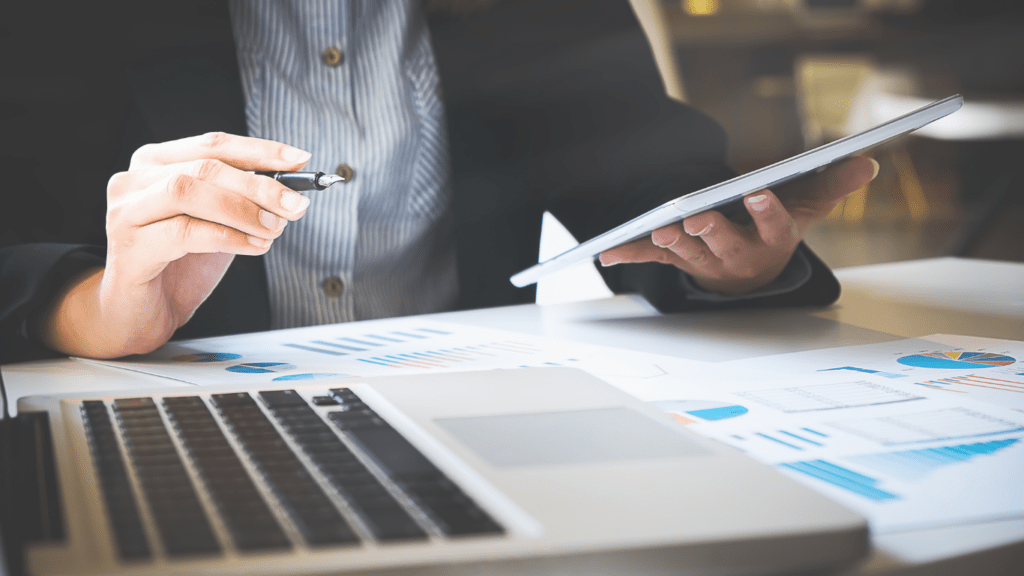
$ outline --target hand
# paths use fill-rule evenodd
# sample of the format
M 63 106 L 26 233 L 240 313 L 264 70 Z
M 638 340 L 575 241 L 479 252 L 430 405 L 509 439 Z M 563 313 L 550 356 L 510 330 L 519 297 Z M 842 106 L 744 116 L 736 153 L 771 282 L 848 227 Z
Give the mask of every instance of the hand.
M 249 174 L 248 170 L 293 171 L 305 165 L 311 154 L 277 142 L 218 133 L 212 133 L 180 140 L 143 146 L 133 154 L 129 170 L 115 175 L 108 181 L 106 222 L 108 245 L 106 267 L 81 275 L 70 286 L 35 330 L 50 347 L 68 354 L 107 358 L 151 351 L 166 342 L 177 328 L 183 325 L 217 285 L 236 254 L 263 255 L 289 222 L 302 217 L 310 200 L 268 177 Z
M 871 158 L 856 157 L 786 186 L 785 205 L 769 190 L 764 190 L 745 198 L 744 203 L 752 221 L 744 224 L 732 222 L 717 211 L 704 212 L 656 230 L 648 237 L 607 250 L 600 255 L 602 265 L 636 262 L 659 262 L 672 265 L 688 273 L 699 286 L 707 290 L 732 295 L 741 295 L 772 282 L 784 269 L 807 229 L 814 223 L 827 215 L 842 198 L 867 184 L 877 175 L 878 163 Z

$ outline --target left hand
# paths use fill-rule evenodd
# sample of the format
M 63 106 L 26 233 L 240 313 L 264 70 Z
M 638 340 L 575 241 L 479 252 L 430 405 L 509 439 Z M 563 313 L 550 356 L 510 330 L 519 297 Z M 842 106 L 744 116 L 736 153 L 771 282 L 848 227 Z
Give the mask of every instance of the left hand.
M 744 204 L 752 219 L 750 223 L 740 224 L 731 221 L 717 211 L 707 211 L 655 230 L 650 236 L 604 251 L 600 256 L 601 264 L 605 266 L 622 263 L 657 262 L 673 265 L 689 274 L 700 287 L 710 291 L 731 295 L 741 295 L 772 282 L 786 266 L 807 229 L 830 212 L 841 199 L 870 182 L 878 173 L 878 162 L 864 157 L 854 157 L 821 172 L 798 180 L 785 187 L 785 204 L 768 189 L 745 197 Z

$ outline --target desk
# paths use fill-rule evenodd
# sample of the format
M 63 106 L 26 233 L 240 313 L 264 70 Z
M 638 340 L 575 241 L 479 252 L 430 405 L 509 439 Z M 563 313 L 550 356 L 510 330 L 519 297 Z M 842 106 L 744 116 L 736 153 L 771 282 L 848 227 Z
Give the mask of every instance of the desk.
M 763 310 L 661 315 L 637 295 L 547 306 L 530 305 L 428 315 L 428 319 L 508 330 L 714 362 L 804 350 L 882 342 L 939 332 L 1024 340 L 1024 264 L 945 258 L 861 267 L 836 271 L 845 289 L 840 301 L 829 309 Z M 968 525 L 890 534 L 875 538 L 876 553 L 854 574 L 944 575 L 971 572 L 978 574 L 1019 574 L 1024 561 L 1024 517 Z M 25 395 L 63 392 L 72 389 L 128 389 L 144 385 L 171 386 L 175 383 L 156 377 L 68 360 L 10 364 L 2 369 L 12 400 Z

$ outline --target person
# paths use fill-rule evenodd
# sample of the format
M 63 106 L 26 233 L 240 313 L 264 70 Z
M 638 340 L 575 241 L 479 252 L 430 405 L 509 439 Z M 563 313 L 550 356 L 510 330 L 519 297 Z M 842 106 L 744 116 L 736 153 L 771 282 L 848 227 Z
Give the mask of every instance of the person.
M 530 301 L 533 292 L 512 287 L 507 277 L 535 262 L 541 211 L 550 210 L 579 238 L 591 237 L 672 198 L 727 178 L 724 134 L 708 117 L 666 98 L 648 48 L 626 1 L 503 2 L 465 15 L 446 11 L 423 12 L 416 1 L 357 2 L 108 3 L 72 3 L 45 15 L 51 43 L 38 43 L 33 27 L 10 27 L 4 37 L 9 86 L 20 87 L 3 106 L 11 120 L 3 157 L 10 205 L 0 255 L 0 362 L 69 354 L 106 358 L 148 352 L 172 338 L 215 335 Z M 800 242 L 803 232 L 845 195 L 872 179 L 878 165 L 861 158 L 848 161 L 788 190 L 785 206 L 771 190 L 746 199 L 747 219 L 731 220 L 716 212 L 703 213 L 601 255 L 602 273 L 615 292 L 638 291 L 663 310 L 830 303 L 839 293 L 831 272 Z M 346 172 L 352 182 L 303 196 L 252 172 L 305 169 Z M 5 22 L 30 22 L 43 17 L 31 3 L 18 3 Z

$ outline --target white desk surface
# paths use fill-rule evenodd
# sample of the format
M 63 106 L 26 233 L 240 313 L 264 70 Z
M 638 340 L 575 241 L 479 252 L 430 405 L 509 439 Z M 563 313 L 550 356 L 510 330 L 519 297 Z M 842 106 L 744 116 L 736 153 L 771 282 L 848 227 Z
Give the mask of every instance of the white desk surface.
M 426 319 L 495 328 L 714 362 L 788 352 L 881 342 L 936 333 L 947 333 L 1024 340 L 1024 264 L 949 258 L 941 258 L 837 270 L 844 289 L 838 304 L 827 309 L 750 310 L 726 312 L 661 315 L 640 297 L 628 296 L 546 306 L 527 305 L 428 315 Z M 875 538 L 875 552 L 854 574 L 942 575 L 947 574 L 1019 574 L 1024 562 L 1024 518 L 1009 518 L 982 523 L 890 534 Z M 173 381 L 71 360 L 56 360 L 5 365 L 2 369 L 12 403 L 20 396 L 83 390 L 127 389 L 146 385 L 169 386 Z

